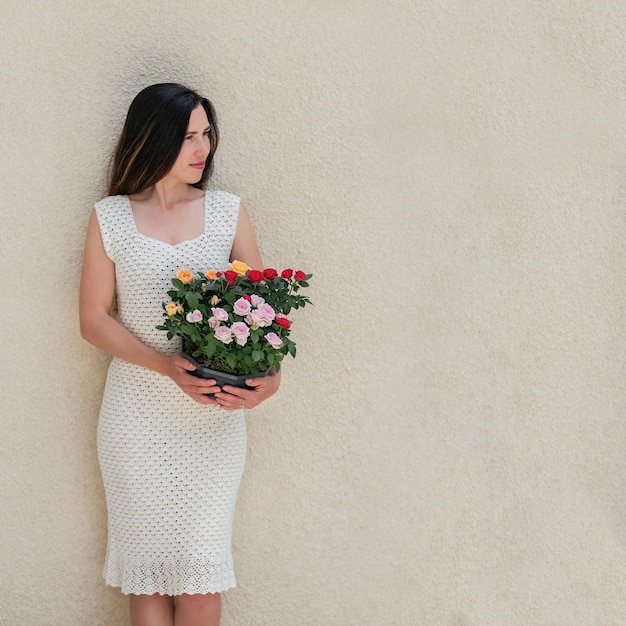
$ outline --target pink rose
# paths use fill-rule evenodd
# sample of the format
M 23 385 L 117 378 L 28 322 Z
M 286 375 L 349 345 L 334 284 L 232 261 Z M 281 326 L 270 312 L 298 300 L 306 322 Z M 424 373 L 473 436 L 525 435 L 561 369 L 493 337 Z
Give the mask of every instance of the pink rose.
M 238 315 L 243 317 L 250 313 L 251 309 L 251 303 L 246 300 L 245 298 L 240 298 L 234 302 L 233 307 L 233 311 Z
M 275 332 L 269 332 L 265 337 L 268 342 L 275 349 L 276 349 L 280 348 L 282 344 L 282 341 Z
M 193 311 L 188 313 L 186 317 L 186 320 L 191 323 L 197 323 L 201 321 L 202 321 L 203 317 L 202 313 L 198 310 L 197 309 Z
M 215 318 L 213 316 L 208 319 L 208 326 L 209 324 L 210 328 L 215 329 L 220 325 L 220 321 Z
M 261 297 L 255 294 L 250 295 L 251 303 L 254 307 L 258 307 L 266 301 Z
M 242 346 L 246 343 L 250 333 L 249 327 L 243 322 L 234 322 L 231 327 L 231 331 L 238 345 Z
M 258 329 L 263 321 L 263 318 L 259 315 L 257 310 L 252 310 L 250 314 L 245 318 L 246 323 L 254 330 Z
M 228 319 L 228 313 L 223 308 L 217 307 L 215 307 L 211 309 L 211 310 L 215 318 L 220 321 L 227 321 Z
M 215 329 L 215 338 L 225 344 L 230 344 L 232 341 L 232 334 L 230 329 L 226 326 L 220 326 Z
M 266 323 L 263 325 L 269 325 L 275 318 L 276 314 L 273 308 L 268 304 L 265 303 L 260 305 L 257 309 L 257 311 Z

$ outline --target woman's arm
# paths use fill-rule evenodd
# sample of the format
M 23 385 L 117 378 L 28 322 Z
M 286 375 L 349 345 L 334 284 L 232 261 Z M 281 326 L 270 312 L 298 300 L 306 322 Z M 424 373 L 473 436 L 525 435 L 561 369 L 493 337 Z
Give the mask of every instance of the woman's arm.
M 242 202 L 240 205 L 236 230 L 231 250 L 230 261 L 238 260 L 246 264 L 253 269 L 263 270 L 263 266 L 254 231 L 247 211 Z
M 217 400 L 224 409 L 240 409 L 242 405 L 246 408 L 253 408 L 275 393 L 280 386 L 281 374 L 272 368 L 264 378 L 255 378 L 245 381 L 248 385 L 254 387 L 253 391 L 225 385 L 222 392 L 214 394 Z M 235 260 L 242 261 L 252 268 L 262 270 L 263 264 L 252 225 L 244 205 L 240 204 L 238 220 L 230 257 L 231 261 Z
M 95 211 L 90 216 L 86 239 L 80 289 L 79 309 L 81 335 L 89 342 L 105 351 L 111 355 L 170 377 L 180 386 L 183 391 L 202 404 L 215 404 L 215 402 L 204 395 L 218 390 L 214 380 L 203 380 L 190 375 L 187 371 L 195 369 L 193 365 L 179 356 L 168 357 L 147 346 L 110 315 L 115 289 L 115 266 L 105 251 Z

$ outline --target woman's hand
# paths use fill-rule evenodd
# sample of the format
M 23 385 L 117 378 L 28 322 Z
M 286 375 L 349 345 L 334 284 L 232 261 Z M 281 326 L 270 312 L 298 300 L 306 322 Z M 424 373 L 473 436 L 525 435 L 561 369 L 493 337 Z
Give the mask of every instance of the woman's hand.
M 165 365 L 162 373 L 170 377 L 186 394 L 199 403 L 207 405 L 214 405 L 219 403 L 216 400 L 208 397 L 204 394 L 213 394 L 220 391 L 220 387 L 216 385 L 214 379 L 204 379 L 193 376 L 189 372 L 196 369 L 194 365 L 187 360 L 180 356 L 176 355 L 177 356 L 165 357 Z
M 250 390 L 227 385 L 224 386 L 221 391 L 215 394 L 216 400 L 223 409 L 230 410 L 234 410 L 243 408 L 250 409 L 255 407 L 278 391 L 280 384 L 281 375 L 273 369 L 264 377 L 246 379 L 246 384 L 254 389 Z

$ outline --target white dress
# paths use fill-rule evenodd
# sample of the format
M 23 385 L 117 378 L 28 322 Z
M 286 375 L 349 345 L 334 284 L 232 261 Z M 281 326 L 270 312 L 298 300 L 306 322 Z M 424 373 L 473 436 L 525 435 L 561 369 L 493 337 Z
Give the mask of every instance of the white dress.
M 108 542 L 104 574 L 106 582 L 128 594 L 200 594 L 220 592 L 236 585 L 231 549 L 233 515 L 246 454 L 246 435 L 244 411 L 225 411 L 216 406 L 200 405 L 184 393 L 170 378 L 114 357 L 109 366 L 98 428 L 98 452 L 108 509 Z M 155 328 L 163 322 L 162 302 L 167 302 L 172 278 L 180 267 L 198 271 L 227 268 L 238 217 L 239 198 L 223 191 L 205 193 L 205 229 L 198 238 L 173 245 L 147 237 L 137 230 L 128 196 L 107 197 L 95 205 L 105 250 L 115 264 L 118 320 L 143 342 L 168 356 L 180 352 L 179 337 L 169 342 L 165 332 Z

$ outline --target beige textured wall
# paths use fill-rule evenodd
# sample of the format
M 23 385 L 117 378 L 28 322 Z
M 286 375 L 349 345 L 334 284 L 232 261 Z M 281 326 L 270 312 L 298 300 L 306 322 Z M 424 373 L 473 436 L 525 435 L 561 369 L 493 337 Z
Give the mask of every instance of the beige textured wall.
M 223 136 L 214 184 L 243 196 L 256 224 L 265 260 L 276 266 L 296 264 L 315 274 L 311 295 L 317 306 L 298 315 L 299 359 L 288 364 L 280 394 L 249 415 L 249 458 L 237 512 L 235 550 L 239 587 L 225 595 L 224 626 L 377 625 L 625 625 L 626 533 L 625 310 L 626 4 L 608 0 L 432 2 L 400 0 L 132 1 L 3 0 L 0 6 L 0 204 L 3 346 L 1 393 L 0 624 L 10 626 L 126 626 L 126 600 L 100 581 L 107 522 L 94 444 L 97 415 L 107 359 L 79 338 L 76 312 L 78 277 L 88 211 L 103 193 L 107 160 L 130 99 L 144 85 L 168 79 L 186 82 L 210 95 L 218 110 Z

